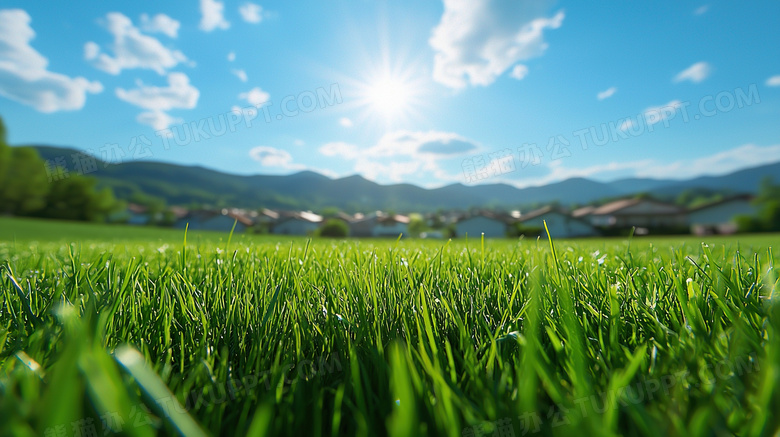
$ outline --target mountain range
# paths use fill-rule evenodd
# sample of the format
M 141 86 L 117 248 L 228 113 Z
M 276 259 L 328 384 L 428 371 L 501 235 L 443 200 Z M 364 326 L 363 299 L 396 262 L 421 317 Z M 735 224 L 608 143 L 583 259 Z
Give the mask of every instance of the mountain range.
M 98 179 L 99 185 L 111 187 L 119 198 L 128 199 L 135 193 L 143 193 L 161 198 L 171 205 L 203 204 L 246 208 L 319 209 L 332 206 L 349 211 L 391 210 L 399 212 L 412 211 L 424 212 L 439 209 L 467 209 L 471 207 L 515 208 L 557 202 L 564 205 L 581 204 L 640 193 L 650 193 L 658 198 L 671 200 L 688 189 L 706 193 L 755 193 L 763 177 L 780 175 L 780 162 L 750 168 L 719 176 L 705 176 L 684 180 L 669 180 L 645 178 L 630 178 L 607 182 L 601 182 L 583 178 L 573 178 L 547 185 L 522 188 L 500 183 L 469 186 L 457 183 L 434 189 L 427 189 L 410 184 L 381 185 L 357 175 L 334 179 L 312 171 L 304 171 L 288 175 L 236 175 L 199 167 L 148 161 L 134 161 L 108 165 L 97 158 L 97 170 L 88 174 Z M 35 145 L 36 149 L 45 161 L 64 157 L 66 163 L 72 164 L 72 154 L 80 153 L 77 149 Z

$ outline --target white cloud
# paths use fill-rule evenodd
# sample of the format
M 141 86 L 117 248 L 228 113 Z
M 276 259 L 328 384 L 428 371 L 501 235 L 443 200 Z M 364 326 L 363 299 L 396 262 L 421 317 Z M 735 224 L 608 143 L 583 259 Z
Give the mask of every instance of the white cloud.
M 82 77 L 73 78 L 48 70 L 48 59 L 31 46 L 30 42 L 35 36 L 35 32 L 30 26 L 31 18 L 23 9 L 0 10 L 0 95 L 32 107 L 41 112 L 49 113 L 64 110 L 78 110 L 84 106 L 87 93 L 98 93 L 103 90 L 102 83 L 95 81 L 90 81 Z
M 458 176 L 447 174 L 441 167 L 439 161 L 454 158 L 480 148 L 475 143 L 454 133 L 433 131 L 424 132 L 396 131 L 384 135 L 375 145 L 364 149 L 352 144 L 341 142 L 326 143 L 318 150 L 323 156 L 334 157 L 354 161 L 353 170 L 367 178 L 373 180 L 384 178 L 394 182 L 401 182 L 408 175 L 424 172 L 434 177 L 439 181 L 457 180 Z
M 551 171 L 547 175 L 531 179 L 511 180 L 501 181 L 519 188 L 523 188 L 531 186 L 541 186 L 573 178 L 588 178 L 606 173 L 622 172 L 641 169 L 653 163 L 653 161 L 649 160 L 622 162 L 612 162 L 580 168 L 575 168 L 567 167 L 559 160 L 548 163 L 547 168 Z
M 268 146 L 258 146 L 249 150 L 248 154 L 250 158 L 258 162 L 264 167 L 275 168 L 298 171 L 305 170 L 311 170 L 331 178 L 336 178 L 340 175 L 331 170 L 327 169 L 311 167 L 300 163 L 295 163 L 290 153 L 285 150 Z M 300 142 L 302 146 L 302 141 L 296 139 L 296 143 Z
M 264 167 L 275 168 L 298 171 L 305 170 L 311 170 L 332 178 L 340 176 L 332 171 L 327 169 L 315 168 L 309 167 L 303 164 L 295 163 L 290 153 L 284 150 L 268 146 L 258 146 L 253 148 L 249 152 L 249 157 L 258 162 Z
M 259 5 L 249 2 L 248 2 L 239 7 L 239 11 L 244 21 L 251 23 L 260 23 L 263 18 L 263 8 Z
M 710 155 L 692 159 L 667 162 L 661 162 L 655 159 L 651 159 L 623 162 L 612 162 L 581 168 L 566 167 L 561 161 L 554 161 L 547 166 L 551 172 L 540 178 L 503 181 L 519 188 L 530 186 L 540 186 L 576 177 L 585 177 L 603 179 L 611 173 L 621 175 L 618 177 L 632 177 L 681 180 L 710 175 L 723 175 L 747 168 L 763 165 L 768 163 L 780 161 L 780 144 L 764 146 L 747 144 Z
M 235 75 L 243 82 L 247 82 L 248 78 L 246 72 L 242 69 L 233 69 L 232 72 Z
M 776 75 L 767 79 L 766 84 L 768 86 L 780 86 L 780 75 Z
M 301 146 L 305 145 L 305 142 L 303 140 L 299 139 L 295 139 L 293 143 L 293 144 L 297 146 Z
M 89 61 L 93 66 L 110 74 L 117 75 L 124 69 L 132 69 L 137 68 L 153 70 L 162 76 L 167 70 L 187 61 L 186 56 L 180 51 L 167 48 L 156 38 L 142 34 L 140 30 L 132 24 L 132 20 L 120 13 L 112 12 L 107 14 L 103 22 L 104 26 L 113 36 L 114 40 L 111 46 L 114 58 L 105 53 L 101 53 L 100 47 L 95 42 L 87 42 L 84 47 L 85 59 Z
M 168 114 L 162 111 L 146 111 L 139 114 L 136 119 L 139 123 L 151 126 L 156 131 L 161 131 L 167 129 L 170 125 L 184 122 L 181 118 L 172 117 Z
M 709 7 L 709 5 L 703 5 L 694 10 L 694 15 L 702 15 L 708 11 Z
M 141 83 L 138 83 L 138 88 L 127 90 L 117 87 L 116 94 L 118 98 L 145 109 L 153 110 L 188 109 L 194 108 L 197 104 L 199 96 L 199 90 L 189 83 L 189 79 L 186 74 L 179 72 L 173 72 L 168 75 L 168 87 L 163 87 L 145 86 Z
M 87 42 L 84 47 L 84 55 L 85 59 L 93 59 L 97 57 L 100 52 L 100 48 L 99 45 L 93 42 Z
M 142 113 L 136 118 L 139 122 L 150 125 L 157 130 L 164 129 L 177 120 L 169 116 L 165 111 L 176 109 L 191 109 L 196 107 L 200 91 L 189 83 L 189 78 L 183 73 L 176 72 L 168 74 L 168 87 L 162 87 L 146 86 L 142 83 L 138 82 L 138 88 L 127 90 L 120 88 L 115 89 L 118 98 L 148 111 Z
M 287 151 L 267 146 L 259 146 L 249 150 L 249 156 L 254 160 L 258 161 L 265 167 L 276 167 L 293 170 L 301 170 L 307 168 L 303 165 L 294 163 L 291 155 Z
M 673 80 L 675 83 L 688 80 L 694 83 L 699 83 L 706 79 L 711 74 L 712 68 L 707 62 L 697 62 L 681 72 L 677 74 Z
M 419 161 L 408 161 L 402 162 L 392 161 L 388 163 L 364 160 L 358 160 L 355 165 L 354 170 L 367 179 L 376 181 L 378 179 L 385 177 L 394 182 L 402 182 L 410 175 L 416 175 L 424 171 L 423 163 Z
M 241 106 L 235 105 L 231 107 L 231 112 L 242 117 L 245 121 L 246 125 L 250 126 L 254 123 L 260 122 L 264 119 L 258 119 L 260 116 L 260 110 L 269 100 L 263 100 L 261 94 L 252 98 L 261 103 L 252 104 L 245 106 Z M 243 93 L 240 95 L 245 96 L 252 94 L 252 90 L 248 93 Z M 269 122 L 267 112 L 265 122 Z M 263 94 L 262 90 L 260 90 Z
M 231 112 L 238 115 L 241 115 L 244 119 L 246 123 L 250 123 L 253 120 L 258 117 L 258 107 L 252 106 L 240 107 L 236 105 L 231 107 Z
M 224 7 L 224 3 L 214 0 L 200 0 L 200 5 L 201 19 L 199 27 L 202 31 L 210 32 L 216 29 L 224 30 L 230 28 L 230 23 L 224 19 L 223 15 Z
M 631 129 L 636 125 L 634 121 L 629 118 L 619 125 L 619 129 L 623 131 L 627 131 Z
M 529 71 L 528 67 L 524 65 L 520 64 L 516 65 L 516 67 L 515 65 L 510 74 L 511 77 L 520 80 L 524 79 L 527 75 Z
M 162 33 L 172 38 L 177 38 L 180 26 L 180 22 L 164 14 L 160 13 L 151 18 L 146 14 L 141 14 L 141 29 L 149 33 L 155 33 L 157 32 Z
M 718 175 L 727 174 L 745 168 L 763 165 L 780 160 L 780 144 L 764 146 L 760 146 L 752 144 L 746 144 L 710 155 L 690 160 L 682 160 L 669 163 L 656 163 L 638 169 L 636 177 L 646 177 L 684 179 L 706 175 Z
M 322 155 L 330 157 L 341 157 L 345 159 L 350 160 L 357 158 L 360 153 L 358 146 L 343 142 L 332 142 L 324 145 L 319 148 L 319 151 Z
M 377 144 L 367 151 L 370 156 L 381 157 L 403 155 L 419 157 L 455 155 L 471 152 L 479 148 L 475 143 L 454 133 L 435 131 L 422 132 L 396 131 L 384 135 Z
M 241 93 L 237 96 L 240 99 L 246 100 L 249 104 L 254 106 L 259 107 L 268 102 L 270 98 L 270 94 L 264 91 L 260 87 L 255 87 L 247 92 Z
M 230 62 L 233 62 L 235 60 L 236 56 L 234 52 L 229 52 L 227 56 L 227 60 Z
M 608 98 L 612 96 L 617 92 L 617 88 L 615 87 L 610 87 L 608 89 L 598 93 L 597 96 L 598 100 L 603 100 Z
M 673 100 L 664 105 L 654 107 L 650 107 L 644 110 L 642 114 L 647 124 L 652 125 L 663 121 L 674 115 L 679 108 L 683 107 L 682 101 L 677 100 Z
M 352 120 L 346 117 L 342 117 L 341 119 L 340 117 L 339 123 L 341 126 L 346 127 L 348 128 L 353 127 L 354 124 Z
M 560 11 L 550 18 L 541 17 L 548 8 L 547 2 L 523 2 L 507 0 L 444 0 L 444 13 L 428 42 L 435 52 L 433 79 L 451 88 L 463 88 L 469 84 L 487 86 L 517 62 L 541 55 L 548 47 L 542 36 L 545 29 L 555 29 L 561 26 L 565 12 Z
M 619 127 L 619 130 L 626 131 L 638 126 L 638 123 L 645 122 L 648 127 L 664 121 L 677 114 L 677 111 L 684 106 L 683 102 L 677 100 L 673 100 L 663 105 L 650 107 L 649 107 L 642 111 L 635 121 L 630 118 L 626 119 Z

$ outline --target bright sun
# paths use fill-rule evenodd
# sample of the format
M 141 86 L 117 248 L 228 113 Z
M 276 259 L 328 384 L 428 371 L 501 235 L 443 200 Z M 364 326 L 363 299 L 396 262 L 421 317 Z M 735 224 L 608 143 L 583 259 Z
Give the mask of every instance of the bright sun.
M 392 67 L 386 62 L 381 65 L 368 64 L 360 78 L 345 78 L 345 83 L 349 86 L 351 97 L 350 106 L 356 110 L 354 116 L 356 124 L 366 126 L 372 129 L 386 129 L 406 125 L 410 122 L 425 119 L 427 108 L 429 84 L 426 77 L 420 73 L 420 69 L 415 65 L 408 65 L 404 67 Z
M 390 77 L 384 77 L 370 84 L 367 88 L 365 97 L 369 105 L 373 111 L 386 117 L 391 118 L 404 114 L 408 109 L 410 103 L 411 93 L 409 84 L 399 79 Z

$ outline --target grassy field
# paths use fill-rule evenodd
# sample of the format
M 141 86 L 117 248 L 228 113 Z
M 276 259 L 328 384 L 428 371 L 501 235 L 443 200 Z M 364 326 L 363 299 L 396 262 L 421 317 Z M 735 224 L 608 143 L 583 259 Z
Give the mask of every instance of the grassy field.
M 283 239 L 244 235 L 174 231 L 0 218 L 0 435 L 78 436 L 119 432 L 129 435 L 318 435 L 406 436 L 639 435 L 662 436 L 778 435 L 780 419 L 780 300 L 777 287 L 779 235 L 694 238 L 657 238 L 574 240 L 455 240 L 451 241 Z

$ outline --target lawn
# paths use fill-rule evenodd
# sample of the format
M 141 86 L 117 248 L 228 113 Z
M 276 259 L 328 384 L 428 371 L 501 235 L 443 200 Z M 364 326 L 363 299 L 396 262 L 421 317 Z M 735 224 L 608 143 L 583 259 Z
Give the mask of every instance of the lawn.
M 87 435 L 120 432 L 129 435 L 447 435 L 451 436 L 592 435 L 775 435 L 780 425 L 780 299 L 777 288 L 779 235 L 696 237 L 571 240 L 459 240 L 336 240 L 200 233 L 171 230 L 0 218 L 0 435 Z

